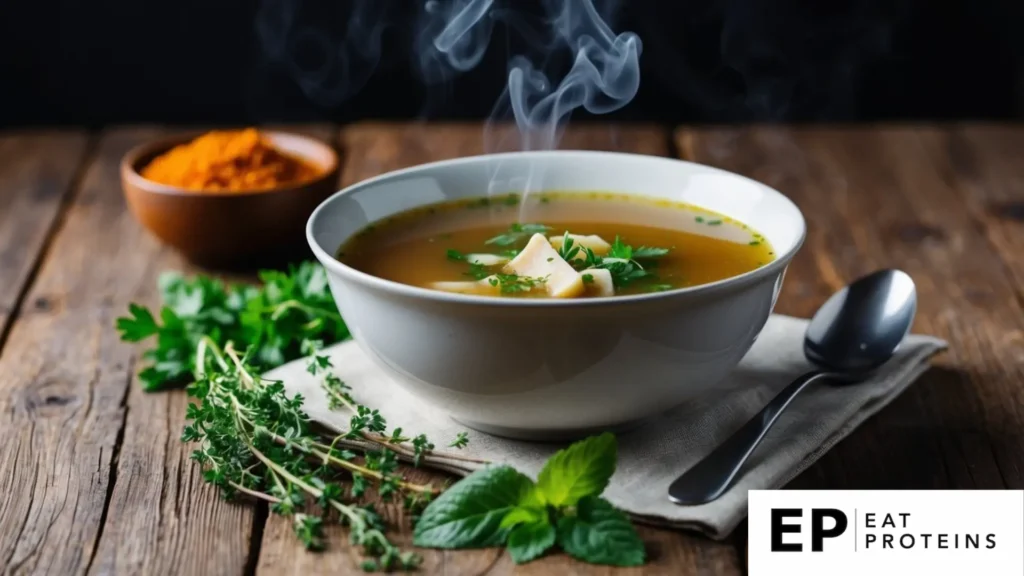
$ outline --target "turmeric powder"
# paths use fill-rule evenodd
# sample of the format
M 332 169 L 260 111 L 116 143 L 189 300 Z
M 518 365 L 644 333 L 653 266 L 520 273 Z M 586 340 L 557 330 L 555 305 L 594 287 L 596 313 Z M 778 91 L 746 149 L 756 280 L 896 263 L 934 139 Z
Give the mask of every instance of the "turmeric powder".
M 195 139 L 188 143 L 177 146 L 152 160 L 142 171 L 142 176 L 153 181 L 194 191 L 253 191 L 269 189 L 284 185 L 300 183 L 311 179 L 319 173 L 319 169 L 315 166 L 275 148 L 269 140 L 253 127 L 238 131 L 212 131 Z

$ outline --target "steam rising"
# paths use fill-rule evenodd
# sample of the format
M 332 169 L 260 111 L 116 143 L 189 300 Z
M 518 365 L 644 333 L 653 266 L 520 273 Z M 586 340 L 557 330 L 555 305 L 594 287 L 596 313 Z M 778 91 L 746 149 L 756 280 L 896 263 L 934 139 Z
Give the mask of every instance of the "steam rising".
M 518 130 L 521 149 L 551 149 L 557 145 L 566 121 L 573 111 L 581 107 L 593 114 L 603 114 L 619 109 L 633 99 L 639 87 L 639 57 L 643 46 L 635 33 L 627 32 L 616 35 L 601 17 L 591 0 L 547 0 L 543 2 L 547 18 L 543 20 L 547 34 L 533 32 L 525 16 L 508 9 L 490 11 L 494 0 L 460 0 L 448 4 L 448 10 L 437 9 L 439 2 L 430 0 L 427 14 L 442 19 L 441 23 L 432 22 L 434 28 L 443 28 L 434 38 L 432 46 L 456 72 L 466 71 L 479 63 L 490 41 L 494 20 L 500 18 L 525 35 L 533 49 L 541 52 L 541 65 L 536 65 L 525 55 L 516 55 L 509 60 L 507 85 L 491 116 L 490 121 L 513 118 Z M 573 56 L 570 68 L 559 81 L 544 68 L 560 53 L 567 52 Z M 495 148 L 489 121 L 488 148 Z

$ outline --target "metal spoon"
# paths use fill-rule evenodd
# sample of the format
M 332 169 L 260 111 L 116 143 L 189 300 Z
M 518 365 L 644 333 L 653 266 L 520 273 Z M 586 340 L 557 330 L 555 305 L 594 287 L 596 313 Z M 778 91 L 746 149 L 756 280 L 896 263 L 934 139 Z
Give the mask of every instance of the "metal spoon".
M 818 368 L 799 377 L 766 405 L 764 409 L 706 457 L 675 480 L 669 488 L 669 499 L 676 504 L 695 505 L 715 500 L 725 492 L 744 463 L 761 441 L 783 411 L 798 394 L 813 382 L 823 378 L 850 384 L 860 381 L 891 358 L 911 327 L 916 310 L 916 290 L 912 279 L 904 272 L 897 270 L 882 270 L 861 278 L 830 297 L 813 317 L 805 333 L 804 354 Z

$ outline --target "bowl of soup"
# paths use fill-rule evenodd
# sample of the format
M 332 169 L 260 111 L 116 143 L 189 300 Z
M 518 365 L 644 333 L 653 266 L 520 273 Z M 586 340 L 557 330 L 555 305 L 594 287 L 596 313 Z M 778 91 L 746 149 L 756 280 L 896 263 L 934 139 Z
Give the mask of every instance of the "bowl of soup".
M 473 429 L 513 438 L 555 440 L 631 426 L 683 403 L 728 391 L 728 376 L 757 338 L 776 302 L 788 264 L 804 242 L 805 222 L 801 212 L 786 196 L 762 183 L 719 169 L 680 160 L 621 153 L 577 151 L 541 151 L 477 156 L 427 164 L 382 175 L 346 188 L 319 205 L 307 222 L 307 241 L 327 271 L 332 293 L 359 346 L 409 393 L 448 412 L 456 420 Z

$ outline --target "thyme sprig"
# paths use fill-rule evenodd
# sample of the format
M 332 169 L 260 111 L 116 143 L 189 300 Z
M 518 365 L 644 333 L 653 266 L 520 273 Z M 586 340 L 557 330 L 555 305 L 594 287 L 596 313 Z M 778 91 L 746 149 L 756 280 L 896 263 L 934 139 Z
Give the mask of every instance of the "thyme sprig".
M 263 272 L 264 287 L 227 287 L 203 275 L 189 280 L 177 275 L 165 276 L 161 286 L 165 304 L 158 316 L 141 306 L 132 303 L 129 316 L 116 321 L 123 340 L 134 342 L 154 337 L 156 345 L 143 355 L 154 362 L 139 375 L 148 390 L 155 390 L 190 377 L 187 393 L 196 400 L 188 405 L 182 440 L 197 444 L 191 458 L 200 464 L 204 480 L 218 487 L 226 498 L 244 496 L 268 502 L 272 512 L 289 517 L 296 536 L 307 549 L 324 548 L 324 523 L 335 522 L 349 528 L 351 542 L 364 552 L 364 570 L 412 569 L 419 564 L 419 556 L 394 545 L 387 536 L 387 525 L 365 497 L 371 486 L 382 501 L 399 500 L 414 516 L 445 487 L 408 481 L 398 468 L 399 459 L 418 464 L 430 457 L 482 462 L 462 455 L 438 452 L 426 435 L 406 435 L 399 427 L 391 430 L 381 412 L 360 404 L 336 373 L 322 346 L 348 338 L 348 331 L 337 312 L 319 265 L 307 263 L 286 273 Z M 259 376 L 263 371 L 300 356 L 307 356 L 307 370 L 319 378 L 333 408 L 351 413 L 347 431 L 329 432 L 314 424 L 302 410 L 303 398 L 286 394 L 284 383 Z M 466 437 L 460 434 L 450 446 L 465 447 Z

